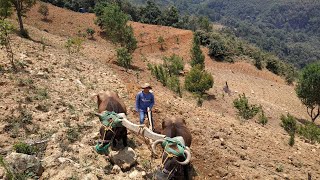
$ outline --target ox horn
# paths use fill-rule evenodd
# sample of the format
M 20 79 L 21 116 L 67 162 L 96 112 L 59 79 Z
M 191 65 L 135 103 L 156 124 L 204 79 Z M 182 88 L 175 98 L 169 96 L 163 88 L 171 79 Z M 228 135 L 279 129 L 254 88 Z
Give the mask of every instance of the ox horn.
M 99 118 L 103 116 L 99 113 L 95 113 L 93 114 L 99 117 Z
M 189 147 L 185 147 L 187 148 L 184 150 L 184 152 L 186 155 L 186 160 L 182 162 L 178 161 L 177 162 L 182 165 L 186 165 L 189 164 L 189 163 L 191 159 L 191 155 Z
M 157 144 L 165 142 L 164 141 L 164 139 L 160 139 L 156 140 L 156 141 L 152 143 L 152 151 L 155 155 L 156 153 L 156 148 Z

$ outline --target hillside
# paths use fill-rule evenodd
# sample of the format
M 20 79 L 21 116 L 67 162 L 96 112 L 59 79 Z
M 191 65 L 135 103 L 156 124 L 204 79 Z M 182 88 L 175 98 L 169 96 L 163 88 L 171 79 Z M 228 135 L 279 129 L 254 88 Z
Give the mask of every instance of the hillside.
M 208 16 L 213 22 L 218 22 L 230 27 L 233 32 L 239 37 L 243 38 L 265 50 L 276 54 L 282 59 L 295 65 L 296 67 L 301 68 L 310 63 L 320 60 L 319 21 L 319 10 L 320 5 L 319 1 L 280 0 L 267 0 L 263 1 L 255 0 L 241 0 L 233 1 L 211 0 L 192 1 L 190 0 L 163 0 L 155 2 L 162 7 L 168 7 L 172 5 L 176 6 L 184 14 Z M 146 4 L 147 0 L 131 0 L 132 3 L 141 5 Z
M 104 40 L 100 35 L 99 28 L 93 24 L 94 15 L 77 13 L 49 5 L 49 22 L 41 21 L 41 17 L 37 12 L 38 4 L 27 14 L 25 21 L 33 42 L 13 35 L 14 51 L 18 60 L 26 64 L 26 70 L 18 73 L 2 70 L 0 78 L 1 93 L 0 108 L 1 119 L 0 124 L 0 152 L 4 155 L 11 153 L 14 142 L 23 141 L 37 141 L 48 138 L 47 146 L 40 155 L 45 170 L 40 179 L 130 179 L 133 171 L 145 172 L 144 178 L 149 180 L 152 175 L 152 169 L 159 165 L 159 159 L 150 159 L 151 153 L 143 139 L 132 133 L 129 134 L 130 145 L 138 154 L 138 164 L 128 172 L 111 174 L 112 165 L 105 157 L 96 153 L 94 147 L 100 125 L 98 119 L 92 115 L 96 108 L 96 102 L 89 97 L 94 93 L 107 90 L 117 91 L 130 110 L 127 118 L 138 124 L 138 115 L 134 113 L 134 96 L 140 89 L 138 85 L 148 81 L 153 85 L 156 101 L 154 115 L 157 131 L 164 117 L 176 116 L 184 118 L 192 133 L 193 141 L 191 147 L 194 179 L 305 179 L 310 172 L 315 180 L 320 178 L 319 161 L 318 162 L 320 144 L 310 144 L 297 136 L 293 148 L 288 145 L 289 136 L 280 126 L 279 116 L 288 112 L 301 119 L 308 119 L 305 108 L 296 96 L 293 87 L 285 84 L 284 80 L 268 71 L 259 71 L 252 65 L 241 61 L 233 64 L 214 62 L 206 55 L 206 67 L 215 79 L 214 88 L 210 89 L 208 99 L 201 108 L 197 107 L 195 99 L 188 92 L 183 92 L 183 98 L 178 97 L 152 77 L 147 68 L 147 62 L 161 63 L 163 56 L 175 53 L 183 57 L 185 62 L 188 63 L 192 39 L 192 32 L 169 27 L 131 22 L 138 41 L 138 48 L 134 54 L 133 64 L 135 68 L 127 71 L 115 65 L 115 46 Z M 262 105 L 270 121 L 264 128 L 253 120 L 240 121 L 231 102 L 241 93 L 246 93 L 250 101 Z M 68 55 L 64 45 L 68 37 L 76 36 L 79 30 L 83 33 L 89 26 L 97 31 L 94 40 L 86 40 L 79 54 Z M 9 126 L 15 123 L 8 120 L 11 114 L 19 117 L 19 104 L 32 115 L 31 123 L 26 126 Z M 80 133 L 78 139 L 72 143 L 68 141 L 68 132 L 73 128 Z M 157 42 L 159 35 L 164 37 L 166 44 L 166 51 L 161 51 Z M 231 97 L 223 93 L 222 88 L 227 80 L 232 92 Z M 42 53 L 41 37 L 48 46 Z M 0 50 L 0 57 L 5 59 L 4 51 Z M 209 50 L 203 47 L 204 55 Z M 282 172 L 275 170 L 281 166 Z

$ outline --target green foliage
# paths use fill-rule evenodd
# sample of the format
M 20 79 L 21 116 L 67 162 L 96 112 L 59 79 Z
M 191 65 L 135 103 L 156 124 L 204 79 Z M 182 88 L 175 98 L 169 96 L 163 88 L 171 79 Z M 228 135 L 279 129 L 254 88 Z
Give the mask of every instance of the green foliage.
M 29 155 L 33 155 L 37 152 L 37 148 L 23 142 L 19 142 L 13 145 L 14 150 L 18 153 L 28 154 Z
M 287 131 L 290 135 L 295 134 L 295 133 L 297 129 L 297 125 L 296 118 L 289 114 L 286 115 L 288 116 L 281 115 L 281 122 L 282 120 L 281 126 L 285 129 L 283 130 Z
M 132 27 L 127 25 L 129 18 L 120 8 L 117 4 L 107 4 L 104 6 L 97 6 L 99 7 L 96 11 L 97 19 L 98 17 L 97 22 L 100 26 L 106 33 L 109 39 L 114 43 L 118 43 L 122 46 L 127 48 L 129 52 L 133 52 L 137 47 L 137 40 L 135 39 Z
M 244 93 L 243 95 L 239 95 L 239 98 L 235 99 L 233 102 L 234 107 L 238 109 L 238 115 L 247 120 L 250 119 L 252 119 L 261 109 L 261 105 L 260 107 L 256 105 L 252 104 L 254 105 L 249 104 L 247 97 L 246 97 Z
M 90 39 L 94 39 L 95 30 L 91 28 L 87 28 L 86 30 L 87 34 L 92 38 Z
M 175 54 L 171 55 L 173 56 L 168 57 L 164 57 L 164 67 L 167 69 L 170 76 L 177 75 L 179 75 L 182 70 L 183 72 L 184 67 L 183 60 L 182 58 Z
M 162 13 L 159 8 L 153 1 L 147 1 L 147 5 L 146 6 L 141 8 L 140 11 L 140 20 L 142 23 L 151 24 L 161 24 L 162 22 Z
M 163 37 L 161 36 L 158 37 L 158 42 L 160 45 L 160 50 L 164 51 L 165 49 L 165 41 Z
M 132 57 L 126 48 L 121 48 L 117 49 L 117 61 L 118 65 L 119 65 L 127 69 L 129 69 L 131 65 Z
M 193 40 L 193 45 L 191 51 L 191 66 L 193 67 L 198 66 L 202 69 L 204 69 L 205 65 L 204 60 L 205 60 L 205 56 L 204 56 L 200 47 L 200 41 L 196 35 L 194 35 Z
M 9 36 L 13 31 L 14 30 L 13 25 L 9 22 L 5 20 L 0 20 L 0 47 L 4 47 L 6 52 L 7 57 L 10 61 L 13 69 L 16 70 L 16 66 L 14 60 L 14 56 L 11 45 L 10 41 L 10 37 Z
M 203 30 L 207 32 L 210 32 L 212 29 L 211 22 L 208 18 L 208 17 L 201 16 L 198 20 L 199 24 L 201 30 Z
M 68 38 L 68 39 L 65 44 L 65 48 L 66 48 L 69 54 L 69 55 L 75 53 L 79 53 L 81 48 L 82 48 L 82 45 L 84 40 L 82 38 L 78 37 L 71 37 L 73 38 Z
M 319 144 L 320 140 L 320 129 L 316 124 L 312 123 L 307 123 L 307 124 L 299 126 L 298 127 L 297 131 L 299 135 L 300 135 L 314 143 L 314 142 L 318 142 Z
M 205 92 L 206 91 L 213 87 L 213 83 L 214 83 L 212 75 L 206 72 L 202 67 L 198 65 L 199 66 L 194 66 L 188 74 L 186 75 L 185 80 L 185 89 L 191 92 L 202 96 Z
M 265 115 L 263 110 L 262 109 L 261 107 L 261 114 L 259 116 L 259 123 L 263 125 L 263 126 L 267 124 L 268 120 L 268 119 Z
M 309 116 L 310 116 L 312 121 L 314 122 L 316 120 L 320 113 L 320 63 L 315 63 L 309 65 L 303 69 L 301 73 L 301 77 L 300 77 L 297 85 L 296 90 L 297 95 L 304 105 L 307 106 Z
M 178 77 L 179 76 L 174 75 L 173 76 L 169 76 L 167 80 L 167 85 L 171 90 L 179 95 L 179 97 L 182 97 L 181 87 L 180 85 L 180 81 Z
M 148 68 L 150 69 L 152 75 L 156 77 L 163 85 L 164 86 L 168 85 L 167 84 L 168 76 L 169 76 L 168 71 L 162 66 L 164 65 L 154 65 L 148 64 Z
M 67 138 L 69 141 L 69 142 L 73 143 L 77 141 L 80 137 L 80 136 L 79 132 L 75 129 L 71 128 L 68 128 L 67 133 Z
M 6 175 L 9 180 L 14 180 L 16 177 L 14 173 L 11 169 L 6 163 L 4 160 L 4 159 L 0 154 L 0 166 L 1 166 L 5 169 Z
M 41 3 L 38 9 L 38 13 L 40 13 L 43 17 L 44 21 L 45 19 L 46 21 L 49 14 L 49 9 L 47 5 L 43 3 Z
M 0 0 L 0 20 L 4 20 L 6 18 L 11 16 L 12 12 L 12 5 L 10 1 L 8 0 Z
M 42 101 L 41 100 L 49 99 L 50 97 L 47 89 L 45 88 L 38 88 L 37 90 L 36 88 L 35 95 L 33 98 L 33 99 L 38 100 Z

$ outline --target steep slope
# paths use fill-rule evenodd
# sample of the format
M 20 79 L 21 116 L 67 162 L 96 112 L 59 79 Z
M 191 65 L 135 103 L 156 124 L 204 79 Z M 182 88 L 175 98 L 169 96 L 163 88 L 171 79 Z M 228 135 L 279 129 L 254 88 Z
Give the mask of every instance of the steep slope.
M 292 148 L 287 144 L 289 136 L 280 128 L 279 114 L 286 114 L 286 110 L 300 118 L 307 118 L 304 109 L 294 93 L 293 88 L 284 84 L 283 80 L 266 71 L 258 71 L 251 65 L 241 62 L 230 64 L 214 62 L 206 55 L 206 66 L 215 78 L 214 88 L 209 91 L 209 100 L 200 108 L 196 107 L 194 98 L 184 91 L 183 98 L 179 98 L 154 79 L 147 70 L 147 62 L 160 63 L 163 56 L 176 53 L 184 58 L 188 63 L 192 37 L 192 32 L 172 28 L 136 23 L 132 23 L 136 36 L 139 41 L 139 46 L 134 55 L 134 69 L 127 72 L 112 63 L 114 59 L 114 46 L 104 41 L 97 35 L 95 41 L 90 40 L 86 41 L 80 55 L 69 56 L 64 48 L 64 44 L 68 36 L 74 36 L 78 31 L 77 27 L 96 27 L 86 18 L 92 19 L 92 15 L 76 13 L 55 7 L 49 6 L 56 13 L 48 18 L 53 22 L 43 22 L 36 12 L 36 7 L 30 11 L 29 16 L 26 20 L 28 30 L 32 38 L 39 41 L 43 36 L 48 46 L 45 52 L 41 52 L 41 44 L 14 37 L 15 52 L 21 52 L 21 60 L 28 64 L 26 73 L 14 74 L 7 72 L 0 76 L 4 90 L 1 95 L 1 113 L 5 118 L 12 111 L 18 114 L 17 107 L 20 102 L 32 114 L 34 126 L 39 126 L 39 130 L 26 136 L 21 128 L 18 134 L 19 140 L 42 139 L 39 134 L 52 135 L 43 156 L 45 167 L 45 171 L 42 178 L 53 178 L 68 179 L 67 175 L 83 177 L 89 174 L 102 178 L 119 178 L 109 173 L 110 163 L 93 151 L 93 146 L 96 139 L 99 126 L 98 120 L 89 114 L 95 109 L 94 101 L 90 99 L 90 94 L 103 90 L 117 90 L 132 111 L 135 95 L 139 89 L 139 84 L 148 81 L 152 83 L 156 99 L 155 113 L 156 129 L 159 129 L 162 120 L 169 116 L 179 116 L 185 119 L 193 135 L 192 154 L 193 173 L 196 179 L 263 179 L 286 178 L 305 179 L 309 171 L 315 179 L 320 178 L 319 163 L 316 157 L 320 155 L 317 150 L 320 146 L 306 143 L 298 137 L 296 143 Z M 270 124 L 263 127 L 253 121 L 243 122 L 238 119 L 232 106 L 232 100 L 242 93 L 249 94 L 249 99 L 255 103 L 261 103 L 270 119 Z M 145 160 L 150 161 L 150 152 L 141 139 L 131 133 L 130 137 L 136 145 L 135 150 L 139 153 L 138 168 L 151 174 L 151 170 L 141 166 Z M 28 84 L 18 88 L 19 79 L 32 79 L 37 89 L 47 89 L 50 99 L 38 100 L 28 103 L 23 98 L 29 96 L 33 97 L 40 94 Z M 3 129 L 9 123 L 1 120 L 1 148 L 10 151 L 13 143 L 18 141 L 16 137 L 9 137 L 12 132 L 8 132 Z M 80 129 L 80 138 L 74 143 L 68 143 L 67 133 L 69 128 Z M 163 36 L 166 43 L 166 51 L 160 51 L 157 42 L 158 36 Z M 227 80 L 233 93 L 230 97 L 222 92 L 225 81 Z M 138 115 L 130 111 L 129 120 L 138 123 Z M 41 112 L 38 107 L 43 104 L 47 107 L 48 112 Z M 60 162 L 58 158 L 67 158 L 73 161 Z M 283 172 L 277 172 L 275 168 L 283 166 Z M 72 27 L 64 26 L 68 22 L 72 22 Z M 151 161 L 153 167 L 160 163 Z M 46 28 L 49 33 L 41 31 Z M 128 174 L 119 176 L 125 178 Z

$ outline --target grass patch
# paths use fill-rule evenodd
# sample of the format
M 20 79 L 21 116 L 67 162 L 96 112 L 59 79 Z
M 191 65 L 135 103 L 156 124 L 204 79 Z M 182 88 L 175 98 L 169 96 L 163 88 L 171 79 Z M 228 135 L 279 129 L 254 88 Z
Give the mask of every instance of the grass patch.
M 33 155 L 37 153 L 37 148 L 23 142 L 19 142 L 13 145 L 14 150 L 18 153 L 28 154 L 29 155 Z
M 71 128 L 70 127 L 67 131 L 67 138 L 69 141 L 69 142 L 73 143 L 77 141 L 78 139 L 79 141 L 80 135 L 79 133 L 78 130 Z

